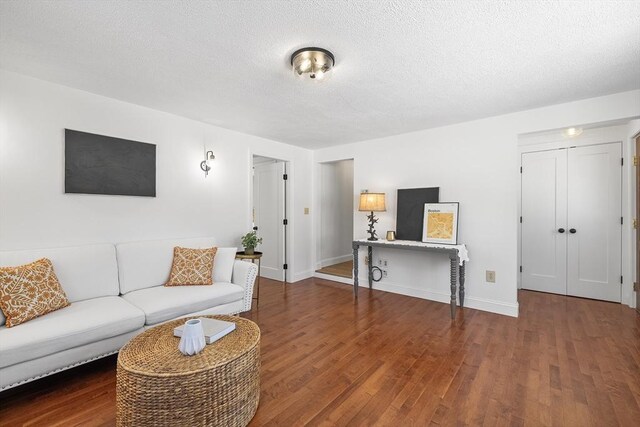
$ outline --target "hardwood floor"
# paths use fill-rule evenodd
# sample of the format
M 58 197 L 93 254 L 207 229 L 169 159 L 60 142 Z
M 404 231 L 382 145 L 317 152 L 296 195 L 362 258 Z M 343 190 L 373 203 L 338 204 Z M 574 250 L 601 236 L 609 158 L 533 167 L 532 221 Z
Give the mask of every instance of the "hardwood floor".
M 260 406 L 250 426 L 339 425 L 370 426 L 489 425 L 637 426 L 640 419 L 640 315 L 623 305 L 523 291 L 519 293 L 521 316 L 517 319 L 469 309 L 459 310 L 454 323 L 449 318 L 449 305 L 361 288 L 357 304 L 353 302 L 352 287 L 314 278 L 282 288 L 282 283 L 263 279 L 260 307 L 243 316 L 258 322 L 262 331 L 262 390 Z M 0 394 L 0 426 L 35 425 L 115 425 L 115 357 L 110 357 Z
M 352 278 L 353 266 L 353 261 L 351 260 L 345 262 L 332 265 L 324 267 L 316 271 L 316 272 L 347 278 Z

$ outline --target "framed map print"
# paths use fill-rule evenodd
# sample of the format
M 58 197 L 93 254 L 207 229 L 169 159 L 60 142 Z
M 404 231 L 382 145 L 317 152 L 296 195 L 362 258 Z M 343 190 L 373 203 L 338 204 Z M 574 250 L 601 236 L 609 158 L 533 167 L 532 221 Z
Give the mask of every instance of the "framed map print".
M 447 203 L 426 203 L 424 206 L 423 232 L 422 241 L 428 243 L 453 244 L 457 244 L 459 202 L 449 202 Z

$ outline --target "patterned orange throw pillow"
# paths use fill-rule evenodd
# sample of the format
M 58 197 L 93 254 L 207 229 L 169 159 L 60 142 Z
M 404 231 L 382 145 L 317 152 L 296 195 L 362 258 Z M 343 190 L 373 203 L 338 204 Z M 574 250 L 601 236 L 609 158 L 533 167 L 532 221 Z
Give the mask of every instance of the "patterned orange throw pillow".
M 35 318 L 70 305 L 69 301 L 56 276 L 51 262 L 47 257 L 31 263 L 15 267 L 0 267 L 0 307 L 6 317 L 6 324 L 7 328 L 15 326 Z
M 202 249 L 196 249 L 175 247 L 173 261 L 169 279 L 165 285 L 166 286 L 208 285 L 213 285 L 213 264 L 215 255 L 217 251 L 217 247 Z

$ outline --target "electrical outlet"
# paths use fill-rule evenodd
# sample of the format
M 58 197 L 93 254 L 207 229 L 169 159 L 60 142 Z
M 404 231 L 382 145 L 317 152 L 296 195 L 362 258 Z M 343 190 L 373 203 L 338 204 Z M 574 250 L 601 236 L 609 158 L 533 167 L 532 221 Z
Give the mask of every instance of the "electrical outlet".
M 493 283 L 495 283 L 495 271 L 491 271 L 487 270 L 486 273 L 486 282 Z
M 305 207 L 304 210 L 304 215 L 308 215 L 310 211 L 308 207 Z
M 384 277 L 386 278 L 387 276 L 387 270 L 382 270 L 383 276 Z
M 383 261 L 382 259 L 378 259 L 378 264 L 379 266 L 383 266 Z
M 384 259 L 386 260 L 383 260 L 383 266 L 386 267 L 388 266 L 388 260 Z

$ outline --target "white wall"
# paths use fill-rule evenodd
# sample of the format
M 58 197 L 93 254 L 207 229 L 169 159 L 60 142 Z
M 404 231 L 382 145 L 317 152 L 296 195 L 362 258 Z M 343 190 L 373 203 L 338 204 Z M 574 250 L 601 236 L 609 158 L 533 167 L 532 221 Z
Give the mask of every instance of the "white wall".
M 376 229 L 380 232 L 395 229 L 396 189 L 401 188 L 440 186 L 440 201 L 460 201 L 459 241 L 468 245 L 471 260 L 467 267 L 466 306 L 514 316 L 518 314 L 517 291 L 518 260 L 517 253 L 519 178 L 518 134 L 635 117 L 640 116 L 640 91 L 627 92 L 432 129 L 314 151 L 314 161 L 318 163 L 347 158 L 354 158 L 354 185 L 356 189 L 366 188 L 373 192 L 386 192 L 388 212 L 381 213 Z M 450 299 L 447 256 L 398 250 L 374 251 L 374 258 L 383 257 L 389 260 L 388 277 L 375 284 L 374 288 L 446 302 Z M 354 210 L 354 238 L 365 238 L 366 217 Z M 485 270 L 496 270 L 496 283 L 485 283 Z M 364 269 L 360 269 L 360 283 L 366 283 Z M 360 251 L 360 261 L 363 266 L 364 251 Z
M 291 227 L 290 263 L 295 281 L 312 275 L 316 258 L 315 235 L 311 230 L 319 228 L 319 216 L 304 215 L 304 207 L 320 208 L 317 183 L 312 184 L 312 156 L 317 163 L 354 158 L 354 188 L 387 192 L 388 213 L 380 213 L 379 234 L 395 228 L 395 189 L 440 185 L 442 201 L 460 201 L 460 241 L 469 244 L 471 259 L 467 269 L 467 306 L 512 315 L 517 315 L 517 208 L 519 177 L 518 134 L 640 117 L 640 91 L 634 91 L 374 140 L 324 149 L 314 152 L 244 134 L 0 70 L 0 250 L 208 235 L 216 235 L 221 245 L 239 246 L 239 237 L 251 228 L 250 171 L 253 154 L 290 161 Z M 157 144 L 157 198 L 64 194 L 64 127 Z M 447 302 L 449 298 L 447 258 L 404 251 L 381 253 L 389 262 L 389 275 L 375 286 L 382 289 Z M 203 144 L 217 155 L 207 179 L 198 167 L 203 155 Z M 366 237 L 366 215 L 353 209 L 354 237 Z M 484 270 L 496 270 L 496 284 L 484 283 Z M 639 129 L 637 120 L 629 129 L 629 137 Z M 366 279 L 361 268 L 361 284 Z M 311 207 L 311 193 L 316 200 Z
M 320 209 L 319 250 L 320 256 L 315 267 L 319 268 L 350 260 L 352 256 L 353 217 L 354 203 L 353 172 L 353 160 L 343 160 L 335 162 L 331 162 L 320 165 L 320 183 L 319 187 L 321 200 Z
M 0 70 L 0 249 L 32 248 L 210 235 L 216 236 L 220 245 L 240 246 L 240 236 L 251 229 L 250 188 L 252 153 L 291 161 L 292 197 L 292 246 L 290 263 L 296 280 L 311 276 L 313 264 L 311 241 L 311 217 L 303 215 L 303 208 L 311 205 L 311 158 L 311 151 L 224 129 L 154 110 Z M 157 144 L 157 198 L 73 194 L 64 194 L 64 128 Z M 207 179 L 198 166 L 204 155 L 203 146 L 214 151 L 216 158 Z

